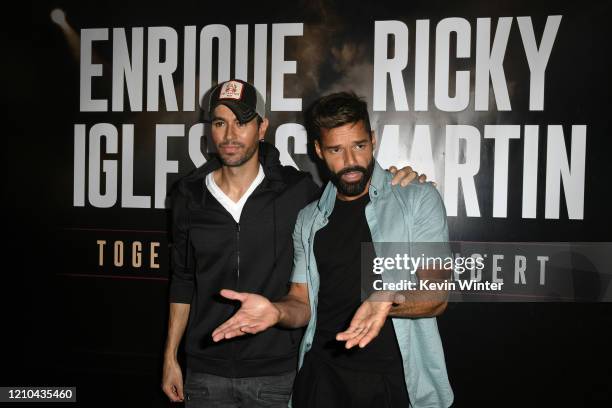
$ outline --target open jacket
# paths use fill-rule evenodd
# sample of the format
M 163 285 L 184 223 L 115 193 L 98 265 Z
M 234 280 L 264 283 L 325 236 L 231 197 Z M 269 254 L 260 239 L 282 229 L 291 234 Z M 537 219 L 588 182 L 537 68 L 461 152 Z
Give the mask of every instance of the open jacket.
M 293 243 L 291 238 L 298 212 L 309 202 L 318 196 L 320 190 L 308 174 L 280 164 L 278 149 L 264 141 L 259 147 L 259 159 L 266 177 L 244 204 L 239 224 L 208 191 L 205 182 L 206 175 L 221 167 L 218 158 L 214 158 L 182 179 L 172 195 L 172 274 L 170 286 L 170 302 L 191 304 L 190 313 L 185 342 L 188 369 L 228 377 L 243 377 L 272 375 L 295 370 L 297 363 L 297 353 L 302 331 L 274 327 L 257 335 L 247 335 L 214 343 L 211 335 L 213 330 L 232 316 L 240 305 L 220 297 L 219 292 L 223 288 L 260 294 L 273 301 L 279 299 L 287 293 L 293 258 Z
M 376 251 L 384 246 L 375 243 L 443 243 L 448 241 L 448 232 L 444 205 L 438 192 L 430 183 L 422 184 L 414 183 L 405 188 L 390 185 L 392 175 L 384 171 L 376 162 L 369 189 L 370 203 L 366 206 L 365 215 Z M 453 402 L 453 393 L 448 380 L 443 350 L 435 318 L 392 318 L 395 331 L 403 362 L 405 381 L 412 408 L 447 407 Z M 335 205 L 337 189 L 332 183 L 328 183 L 320 199 L 311 203 L 300 212 L 293 235 L 295 252 L 293 273 L 291 280 L 296 283 L 307 283 L 310 303 L 311 317 L 301 344 L 299 362 L 300 368 L 305 354 L 310 350 L 317 324 L 316 317 L 320 279 L 313 249 L 315 233 L 326 225 Z

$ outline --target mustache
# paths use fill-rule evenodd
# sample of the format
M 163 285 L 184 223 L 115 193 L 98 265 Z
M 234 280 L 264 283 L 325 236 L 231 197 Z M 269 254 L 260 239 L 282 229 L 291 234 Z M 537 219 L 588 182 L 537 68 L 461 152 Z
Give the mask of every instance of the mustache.
M 366 173 L 367 175 L 367 169 L 361 166 L 351 166 L 343 169 L 336 173 L 336 177 L 340 178 L 341 177 L 346 174 L 352 172 L 360 172 L 365 175 Z
M 244 144 L 232 141 L 224 141 L 218 145 L 218 147 L 233 146 L 240 147 L 244 147 Z

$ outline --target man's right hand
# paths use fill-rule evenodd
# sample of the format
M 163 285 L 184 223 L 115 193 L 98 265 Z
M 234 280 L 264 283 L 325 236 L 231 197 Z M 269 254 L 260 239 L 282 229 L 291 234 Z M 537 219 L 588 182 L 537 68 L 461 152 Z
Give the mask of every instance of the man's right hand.
M 184 401 L 183 380 L 181 369 L 176 358 L 174 357 L 166 357 L 164 360 L 162 384 L 162 389 L 164 392 L 172 402 L 180 402 Z

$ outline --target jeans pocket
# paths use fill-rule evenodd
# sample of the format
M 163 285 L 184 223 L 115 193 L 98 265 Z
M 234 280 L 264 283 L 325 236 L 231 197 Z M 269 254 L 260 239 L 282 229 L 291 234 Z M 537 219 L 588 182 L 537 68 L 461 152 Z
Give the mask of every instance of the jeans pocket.
M 186 387 L 184 388 L 185 396 L 185 400 L 188 401 L 193 401 L 193 400 L 197 401 L 209 397 L 209 391 L 207 387 L 202 387 L 194 388 Z
M 291 372 L 283 375 L 272 377 L 274 382 L 267 381 L 262 384 L 258 392 L 258 399 L 263 401 L 278 402 L 288 402 L 291 394 L 295 377 L 295 372 Z
M 278 388 L 269 388 L 261 389 L 258 394 L 258 399 L 262 401 L 279 402 L 288 402 L 291 394 L 292 388 Z

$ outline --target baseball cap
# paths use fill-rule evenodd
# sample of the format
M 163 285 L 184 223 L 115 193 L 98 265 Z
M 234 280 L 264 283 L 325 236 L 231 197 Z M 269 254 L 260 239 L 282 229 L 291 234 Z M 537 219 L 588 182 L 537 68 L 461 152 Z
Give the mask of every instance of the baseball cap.
M 214 88 L 210 94 L 208 114 L 209 113 L 211 120 L 214 109 L 221 103 L 231 109 L 240 123 L 244 123 L 248 122 L 258 115 L 263 119 L 265 116 L 265 104 L 263 98 L 256 88 L 247 82 L 237 79 L 233 79 L 220 83 Z

